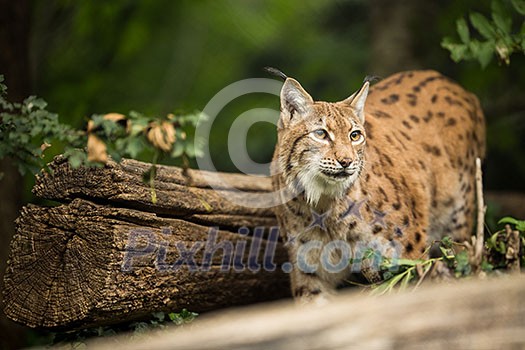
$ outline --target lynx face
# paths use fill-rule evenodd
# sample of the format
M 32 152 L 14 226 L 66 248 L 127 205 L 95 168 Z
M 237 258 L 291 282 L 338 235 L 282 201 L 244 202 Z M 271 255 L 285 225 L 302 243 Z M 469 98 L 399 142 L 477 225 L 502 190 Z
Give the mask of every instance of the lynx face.
M 296 192 L 304 191 L 308 203 L 315 206 L 323 196 L 330 197 L 340 197 L 344 195 L 349 187 L 357 180 L 364 166 L 364 153 L 366 141 L 363 106 L 368 92 L 368 83 L 359 91 L 345 100 L 337 103 L 319 102 L 314 102 L 295 80 L 289 78 L 285 83 L 281 92 L 282 112 L 280 123 L 279 137 L 283 142 L 294 145 L 289 148 L 282 148 L 279 154 L 281 170 L 288 186 Z

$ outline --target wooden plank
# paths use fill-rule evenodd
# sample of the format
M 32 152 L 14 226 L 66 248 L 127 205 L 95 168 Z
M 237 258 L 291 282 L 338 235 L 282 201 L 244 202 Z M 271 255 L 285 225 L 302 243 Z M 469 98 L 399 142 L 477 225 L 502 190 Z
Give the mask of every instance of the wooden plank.
M 127 335 L 106 339 L 99 339 L 87 344 L 92 350 L 185 349 L 271 349 L 275 350 L 284 349 L 468 349 L 525 348 L 525 342 L 525 280 L 521 275 L 483 280 L 465 280 L 457 283 L 436 285 L 428 284 L 415 291 L 376 297 L 357 292 L 343 293 L 328 304 L 320 307 L 300 307 L 289 302 L 280 302 L 267 305 L 233 309 L 201 317 L 188 326 L 143 334 L 138 338 Z

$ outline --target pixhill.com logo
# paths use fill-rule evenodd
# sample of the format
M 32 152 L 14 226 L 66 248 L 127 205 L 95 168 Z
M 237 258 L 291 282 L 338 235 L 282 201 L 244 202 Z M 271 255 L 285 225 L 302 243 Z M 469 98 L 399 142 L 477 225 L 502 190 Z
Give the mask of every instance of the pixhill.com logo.
M 246 227 L 238 228 L 238 237 L 235 241 L 219 239 L 220 232 L 218 227 L 209 228 L 206 239 L 190 242 L 175 240 L 171 227 L 163 227 L 160 234 L 155 230 L 143 228 L 130 230 L 121 268 L 123 272 L 130 272 L 147 262 L 149 264 L 153 263 L 156 269 L 161 272 L 175 272 L 181 269 L 186 269 L 190 272 L 207 272 L 213 269 L 223 272 L 241 272 L 246 271 L 257 272 L 261 270 L 272 272 L 279 268 L 285 273 L 289 273 L 295 268 L 305 273 L 314 273 L 320 269 L 332 273 L 338 273 L 344 270 L 359 272 L 366 257 L 374 257 L 367 261 L 367 269 L 380 270 L 381 257 L 385 255 L 385 246 L 379 241 L 349 243 L 342 240 L 334 240 L 327 242 L 312 240 L 299 244 L 294 236 L 288 236 L 283 246 L 298 245 L 296 257 L 289 257 L 295 264 L 287 261 L 276 264 L 277 247 L 280 242 L 279 227 L 256 227 L 252 230 Z M 312 221 L 307 230 L 315 229 L 326 230 L 324 222 L 327 213 L 321 214 L 312 211 Z M 400 247 L 391 247 L 388 254 L 393 261 L 400 256 Z M 309 258 L 312 254 L 320 258 L 313 262 Z
M 176 240 L 170 227 L 163 227 L 161 231 L 144 228 L 131 230 L 123 258 L 122 270 L 128 272 L 146 263 L 153 263 L 158 271 L 171 272 L 185 268 L 192 272 L 206 272 L 212 269 L 222 271 L 274 271 L 279 268 L 286 273 L 290 273 L 294 268 L 310 274 L 320 269 L 336 273 L 348 268 L 353 272 L 360 271 L 364 256 L 373 251 L 373 256 L 382 256 L 385 252 L 384 242 L 374 241 L 349 243 L 342 240 L 335 240 L 330 242 L 313 240 L 299 244 L 296 236 L 282 237 L 285 246 L 298 245 L 288 251 L 296 251 L 296 256 L 288 257 L 290 261 L 276 263 L 279 240 L 279 229 L 275 227 L 256 227 L 251 230 L 245 227 L 239 229 L 237 237 L 234 241 L 220 239 L 220 232 L 218 227 L 209 228 L 206 239 L 191 242 Z M 231 183 L 217 171 L 211 156 L 209 141 L 210 133 L 219 114 L 231 101 L 248 94 L 269 94 L 279 97 L 282 83 L 273 79 L 256 78 L 238 81 L 225 87 L 211 98 L 203 110 L 205 117 L 200 120 L 195 131 L 195 141 L 202 143 L 203 156 L 196 159 L 197 163 L 209 185 L 223 199 L 240 206 L 252 208 L 272 208 L 287 202 L 300 193 L 284 189 L 266 193 L 258 193 L 256 198 L 249 192 L 239 195 L 243 190 L 236 187 L 236 183 Z M 252 175 L 265 173 L 270 164 L 261 164 L 251 160 L 247 152 L 246 141 L 248 131 L 253 124 L 260 122 L 269 122 L 277 127 L 280 111 L 268 108 L 254 108 L 239 115 L 232 124 L 228 132 L 228 155 L 237 168 L 244 174 L 260 178 L 268 175 Z M 305 229 L 327 231 L 325 220 L 329 213 L 317 213 L 312 211 L 312 223 Z M 347 211 L 342 215 L 341 220 L 348 216 L 353 216 L 358 220 L 363 220 L 360 208 L 366 205 L 365 201 L 350 202 Z M 374 210 L 371 225 L 385 227 L 384 218 L 388 213 Z M 392 259 L 398 258 L 400 250 L 396 241 L 392 241 L 387 255 Z M 379 268 L 379 258 L 367 263 L 367 268 Z M 396 234 L 402 235 L 403 228 L 395 228 Z M 311 256 L 317 256 L 316 263 L 312 262 Z

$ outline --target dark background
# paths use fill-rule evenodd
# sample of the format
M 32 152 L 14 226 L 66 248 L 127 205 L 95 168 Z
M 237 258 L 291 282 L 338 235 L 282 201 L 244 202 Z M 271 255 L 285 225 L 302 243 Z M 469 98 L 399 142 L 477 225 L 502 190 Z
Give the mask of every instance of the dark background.
M 387 76 L 400 70 L 430 68 L 444 73 L 478 95 L 486 114 L 488 154 L 485 164 L 485 186 L 488 191 L 525 192 L 525 58 L 523 54 L 512 55 L 510 66 L 499 65 L 495 59 L 483 71 L 477 62 L 454 63 L 440 44 L 444 36 L 456 36 L 455 20 L 471 11 L 490 13 L 490 2 L 475 0 L 458 1 L 448 0 L 372 0 L 322 1 L 314 0 L 220 1 L 214 0 L 144 1 L 0 0 L 0 74 L 5 75 L 10 100 L 20 100 L 34 93 L 49 103 L 48 109 L 59 114 L 62 122 L 81 128 L 91 114 L 134 110 L 153 115 L 164 115 L 170 112 L 200 110 L 222 88 L 238 80 L 266 76 L 261 68 L 268 65 L 278 67 L 290 76 L 296 77 L 317 100 L 338 100 L 346 97 L 357 88 L 365 75 Z M 0 164 L 5 176 L 0 182 L 1 203 L 0 268 L 3 273 L 14 220 L 21 205 L 34 200 L 30 194 L 33 177 L 21 178 L 7 159 Z M 242 112 L 257 107 L 279 108 L 275 96 L 251 96 L 234 101 L 220 116 L 211 137 L 217 169 L 227 171 L 236 171 L 227 154 L 226 134 L 232 121 Z M 248 150 L 254 161 L 269 162 L 276 138 L 275 128 L 268 124 L 258 123 L 249 131 Z M 10 348 L 28 344 L 28 335 L 3 318 L 1 327 L 4 337 L 0 347 Z

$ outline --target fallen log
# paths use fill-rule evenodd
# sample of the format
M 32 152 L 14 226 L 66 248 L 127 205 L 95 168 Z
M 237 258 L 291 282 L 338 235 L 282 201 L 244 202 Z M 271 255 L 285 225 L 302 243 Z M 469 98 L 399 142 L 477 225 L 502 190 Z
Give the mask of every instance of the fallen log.
M 185 170 L 177 167 L 157 165 L 155 181 L 156 203 L 152 203 L 151 187 L 143 181 L 143 175 L 152 165 L 148 163 L 124 159 L 118 164 L 111 161 L 103 168 L 84 168 L 72 169 L 63 157 L 59 156 L 49 165 L 50 171 L 37 176 L 33 192 L 37 197 L 64 202 L 68 202 L 75 198 L 79 198 L 157 213 L 163 215 L 183 217 L 187 220 L 213 224 L 231 224 L 235 227 L 248 226 L 271 226 L 277 223 L 269 202 L 266 209 L 260 209 L 261 196 L 271 190 L 271 181 L 267 178 L 234 174 L 218 173 L 189 169 Z M 240 206 L 226 198 L 236 199 L 246 205 Z M 243 191 L 240 193 L 234 192 L 234 188 Z
M 127 334 L 111 338 L 98 339 L 87 344 L 89 349 L 97 350 L 180 349 L 329 349 L 492 349 L 523 348 L 525 344 L 525 304 L 522 299 L 525 292 L 525 279 L 520 275 L 501 277 L 488 280 L 472 279 L 450 284 L 425 285 L 413 292 L 409 291 L 376 297 L 367 294 L 352 292 L 339 295 L 330 303 L 321 307 L 298 307 L 290 302 L 280 302 L 225 311 L 200 317 L 187 327 L 150 332 L 138 338 Z
M 23 208 L 17 222 L 4 281 L 5 314 L 11 319 L 30 327 L 68 329 L 111 324 L 149 317 L 153 311 L 175 311 L 185 308 L 197 312 L 282 298 L 289 295 L 288 276 L 281 271 L 280 265 L 288 259 L 279 239 L 276 222 L 270 209 L 256 209 L 231 203 L 205 183 L 203 173 L 195 170 L 186 173 L 180 168 L 159 166 L 155 183 L 157 202 L 152 204 L 150 187 L 142 182 L 142 174 L 152 165 L 124 159 L 120 164 L 111 162 L 103 168 L 85 168 L 73 169 L 59 156 L 51 165 L 52 172 L 38 176 L 34 189 L 36 196 L 61 202 L 58 206 L 29 205 Z M 235 195 L 244 197 L 247 202 L 268 191 L 270 184 L 258 178 L 240 175 L 221 174 L 245 192 Z

